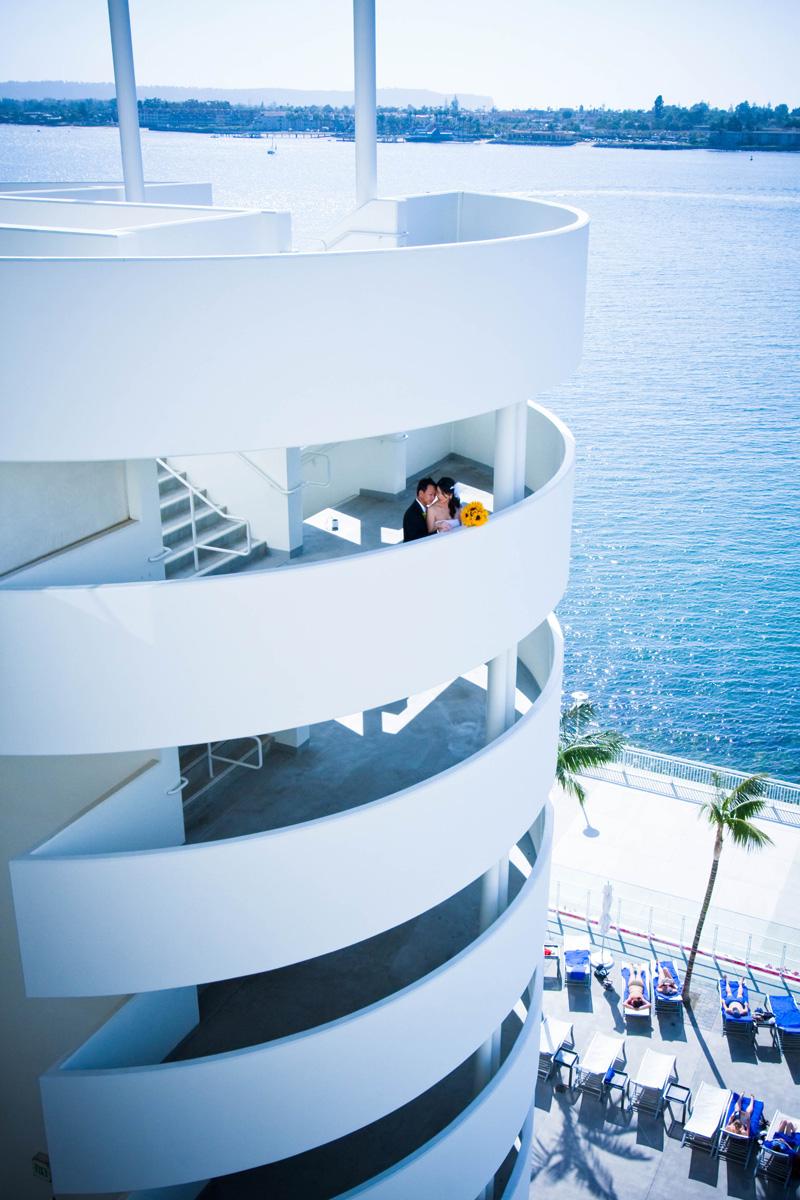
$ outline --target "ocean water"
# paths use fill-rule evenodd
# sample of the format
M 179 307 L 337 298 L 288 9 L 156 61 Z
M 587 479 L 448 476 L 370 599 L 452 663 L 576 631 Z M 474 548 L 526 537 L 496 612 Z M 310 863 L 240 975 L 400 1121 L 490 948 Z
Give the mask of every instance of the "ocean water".
M 579 443 L 573 563 L 569 589 L 558 611 L 567 635 L 565 691 L 587 690 L 606 724 L 619 728 L 635 745 L 800 781 L 800 237 L 800 155 L 509 147 L 381 145 L 378 171 L 384 194 L 453 188 L 514 192 L 560 199 L 588 210 L 592 223 L 585 350 L 580 370 L 569 384 L 541 398 L 569 423 Z M 310 248 L 352 204 L 353 145 L 317 139 L 282 139 L 274 157 L 260 141 L 143 133 L 146 176 L 163 180 L 212 180 L 217 203 L 292 209 L 297 246 Z M 103 179 L 119 177 L 117 131 L 105 129 L 37 129 L 3 126 L 0 130 L 0 179 Z M 502 402 L 502 365 L 498 364 L 498 402 Z

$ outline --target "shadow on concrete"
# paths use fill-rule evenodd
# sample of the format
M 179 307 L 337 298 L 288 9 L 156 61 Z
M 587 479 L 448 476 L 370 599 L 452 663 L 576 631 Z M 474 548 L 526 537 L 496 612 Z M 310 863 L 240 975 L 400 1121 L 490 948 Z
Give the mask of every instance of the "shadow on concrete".
M 689 1171 L 689 1178 L 716 1188 L 719 1174 L 719 1160 L 711 1154 L 697 1149 L 692 1149 Z
M 648 1161 L 648 1156 L 636 1148 L 631 1139 L 629 1129 L 609 1125 L 605 1120 L 605 1106 L 591 1097 L 583 1097 L 580 1114 L 563 1099 L 556 1097 L 562 1116 L 562 1125 L 555 1139 L 550 1142 L 535 1138 L 532 1154 L 532 1177 L 536 1179 L 539 1194 L 547 1195 L 547 1186 L 570 1180 L 571 1194 L 585 1194 L 600 1200 L 623 1200 L 618 1191 L 612 1173 L 602 1157 L 609 1154 L 632 1163 Z
M 794 1084 L 800 1086 L 800 1056 L 795 1051 L 788 1055 L 784 1055 L 785 1062 L 791 1074 Z
M 609 1008 L 610 1013 L 614 1022 L 614 1027 L 615 1031 L 622 1034 L 626 1034 L 626 1027 L 624 1018 L 620 1008 L 619 995 L 613 990 L 604 990 L 603 997 Z
M 729 1163 L 727 1167 L 727 1195 L 738 1200 L 754 1200 L 758 1193 L 756 1178 L 753 1172 L 752 1163 L 749 1169 L 745 1170 L 739 1165 L 734 1163 Z M 780 1190 L 773 1186 L 772 1190 L 776 1191 Z
M 740 1036 L 728 1036 L 727 1043 L 731 1061 L 733 1063 L 741 1063 L 745 1062 L 755 1064 L 759 1061 L 754 1042 L 751 1038 L 742 1035 Z
M 584 986 L 575 986 L 567 989 L 569 1009 L 572 1012 L 594 1012 L 591 989 Z
M 534 1101 L 536 1108 L 541 1111 L 549 1113 L 552 1107 L 553 1101 L 553 1094 L 557 1081 L 557 1075 L 550 1080 L 537 1079 Z
M 673 1042 L 677 1041 L 684 1042 L 688 1041 L 687 1035 L 683 1019 L 683 1011 L 681 1008 L 681 1013 L 677 1014 L 657 1015 L 658 1031 L 662 1040 L 666 1042 Z
M 696 1040 L 711 1071 L 718 1086 L 725 1088 L 727 1085 L 723 1077 L 716 1064 L 715 1060 L 701 1031 L 691 1006 L 685 1006 L 685 1017 L 689 1022 L 694 1033 Z
M 663 1120 L 648 1113 L 639 1112 L 637 1122 L 636 1141 L 638 1145 L 661 1152 L 664 1148 L 665 1129 Z

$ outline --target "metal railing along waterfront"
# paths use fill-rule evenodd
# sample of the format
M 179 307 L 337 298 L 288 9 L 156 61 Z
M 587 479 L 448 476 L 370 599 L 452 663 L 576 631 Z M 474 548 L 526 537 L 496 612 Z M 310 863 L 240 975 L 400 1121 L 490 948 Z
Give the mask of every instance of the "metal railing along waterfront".
M 747 773 L 712 766 L 694 761 L 634 747 L 624 747 L 617 760 L 613 763 L 587 771 L 586 776 L 700 804 L 707 800 L 714 785 L 712 775 L 717 772 L 724 788 L 731 789 L 748 777 Z M 765 781 L 763 796 L 771 810 L 764 816 L 785 824 L 800 825 L 800 785 L 768 777 Z
M 650 943 L 653 954 L 688 956 L 701 904 L 667 894 L 561 866 L 552 868 L 549 908 L 551 920 L 585 923 L 596 941 L 600 941 L 599 923 L 603 907 L 603 891 L 605 883 L 611 882 L 613 895 L 607 944 L 612 950 L 635 938 Z M 711 906 L 706 920 L 699 948 L 699 959 L 738 969 L 754 969 L 790 983 L 800 984 L 800 936 L 796 928 Z

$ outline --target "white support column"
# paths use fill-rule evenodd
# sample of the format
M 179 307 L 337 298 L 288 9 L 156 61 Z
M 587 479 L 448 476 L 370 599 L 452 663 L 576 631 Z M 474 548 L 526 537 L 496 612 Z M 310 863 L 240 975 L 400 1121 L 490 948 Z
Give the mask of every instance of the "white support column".
M 519 443 L 523 420 L 521 413 L 522 405 L 512 405 L 496 411 L 493 493 L 495 513 L 521 499 L 520 477 L 522 459 Z M 517 661 L 517 647 L 513 646 L 502 652 L 488 663 L 485 739 L 488 745 L 513 724 Z M 509 878 L 509 859 L 506 855 L 482 877 L 480 912 L 480 930 L 486 930 L 507 907 Z M 480 1091 L 499 1067 L 501 1029 L 497 1029 L 475 1054 L 475 1091 Z M 490 1192 L 486 1191 L 482 1200 L 489 1200 Z
M 355 151 L 356 157 L 356 200 L 359 207 L 374 199 L 377 194 L 377 138 L 375 0 L 353 0 L 354 28 Z
M 145 193 L 131 32 L 128 0 L 108 0 L 108 5 L 122 163 L 126 201 L 145 202 Z

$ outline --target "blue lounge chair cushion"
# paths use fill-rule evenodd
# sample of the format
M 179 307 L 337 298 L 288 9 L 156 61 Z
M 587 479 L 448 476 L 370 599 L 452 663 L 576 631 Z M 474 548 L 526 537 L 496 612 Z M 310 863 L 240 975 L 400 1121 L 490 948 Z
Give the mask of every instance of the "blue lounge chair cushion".
M 726 1011 L 723 1003 L 727 999 L 725 983 L 720 979 L 719 984 L 720 1005 L 724 1021 L 740 1024 L 753 1023 L 752 1013 L 737 1014 Z M 732 984 L 734 994 L 732 998 L 749 1005 L 749 998 L 747 986 L 735 980 Z
M 773 1138 L 765 1140 L 763 1147 L 767 1149 L 792 1156 L 796 1155 L 800 1146 L 800 1136 L 796 1133 L 792 1135 L 786 1134 L 777 1136 Z
M 750 1123 L 748 1136 L 749 1140 L 753 1138 L 759 1133 L 764 1107 L 764 1101 L 755 1100 L 753 1106 L 750 1116 Z M 723 1124 L 727 1125 L 737 1107 L 741 1104 L 749 1103 L 750 1097 L 743 1094 L 732 1093 L 732 1097 L 727 1110 Z
M 588 949 L 565 950 L 565 968 L 567 976 L 578 978 L 582 978 L 588 974 L 590 969 L 590 958 Z
M 659 1002 L 666 1002 L 678 1004 L 682 1004 L 682 986 L 681 981 L 674 964 L 673 960 L 659 960 L 656 964 L 657 971 L 664 967 L 670 975 L 676 985 L 677 991 L 673 993 L 666 993 L 659 991 L 656 983 L 654 981 L 654 986 L 656 997 Z
M 769 1002 L 774 1017 L 778 1028 L 800 1032 L 800 1010 L 792 997 L 784 995 L 778 996 L 769 995 Z

